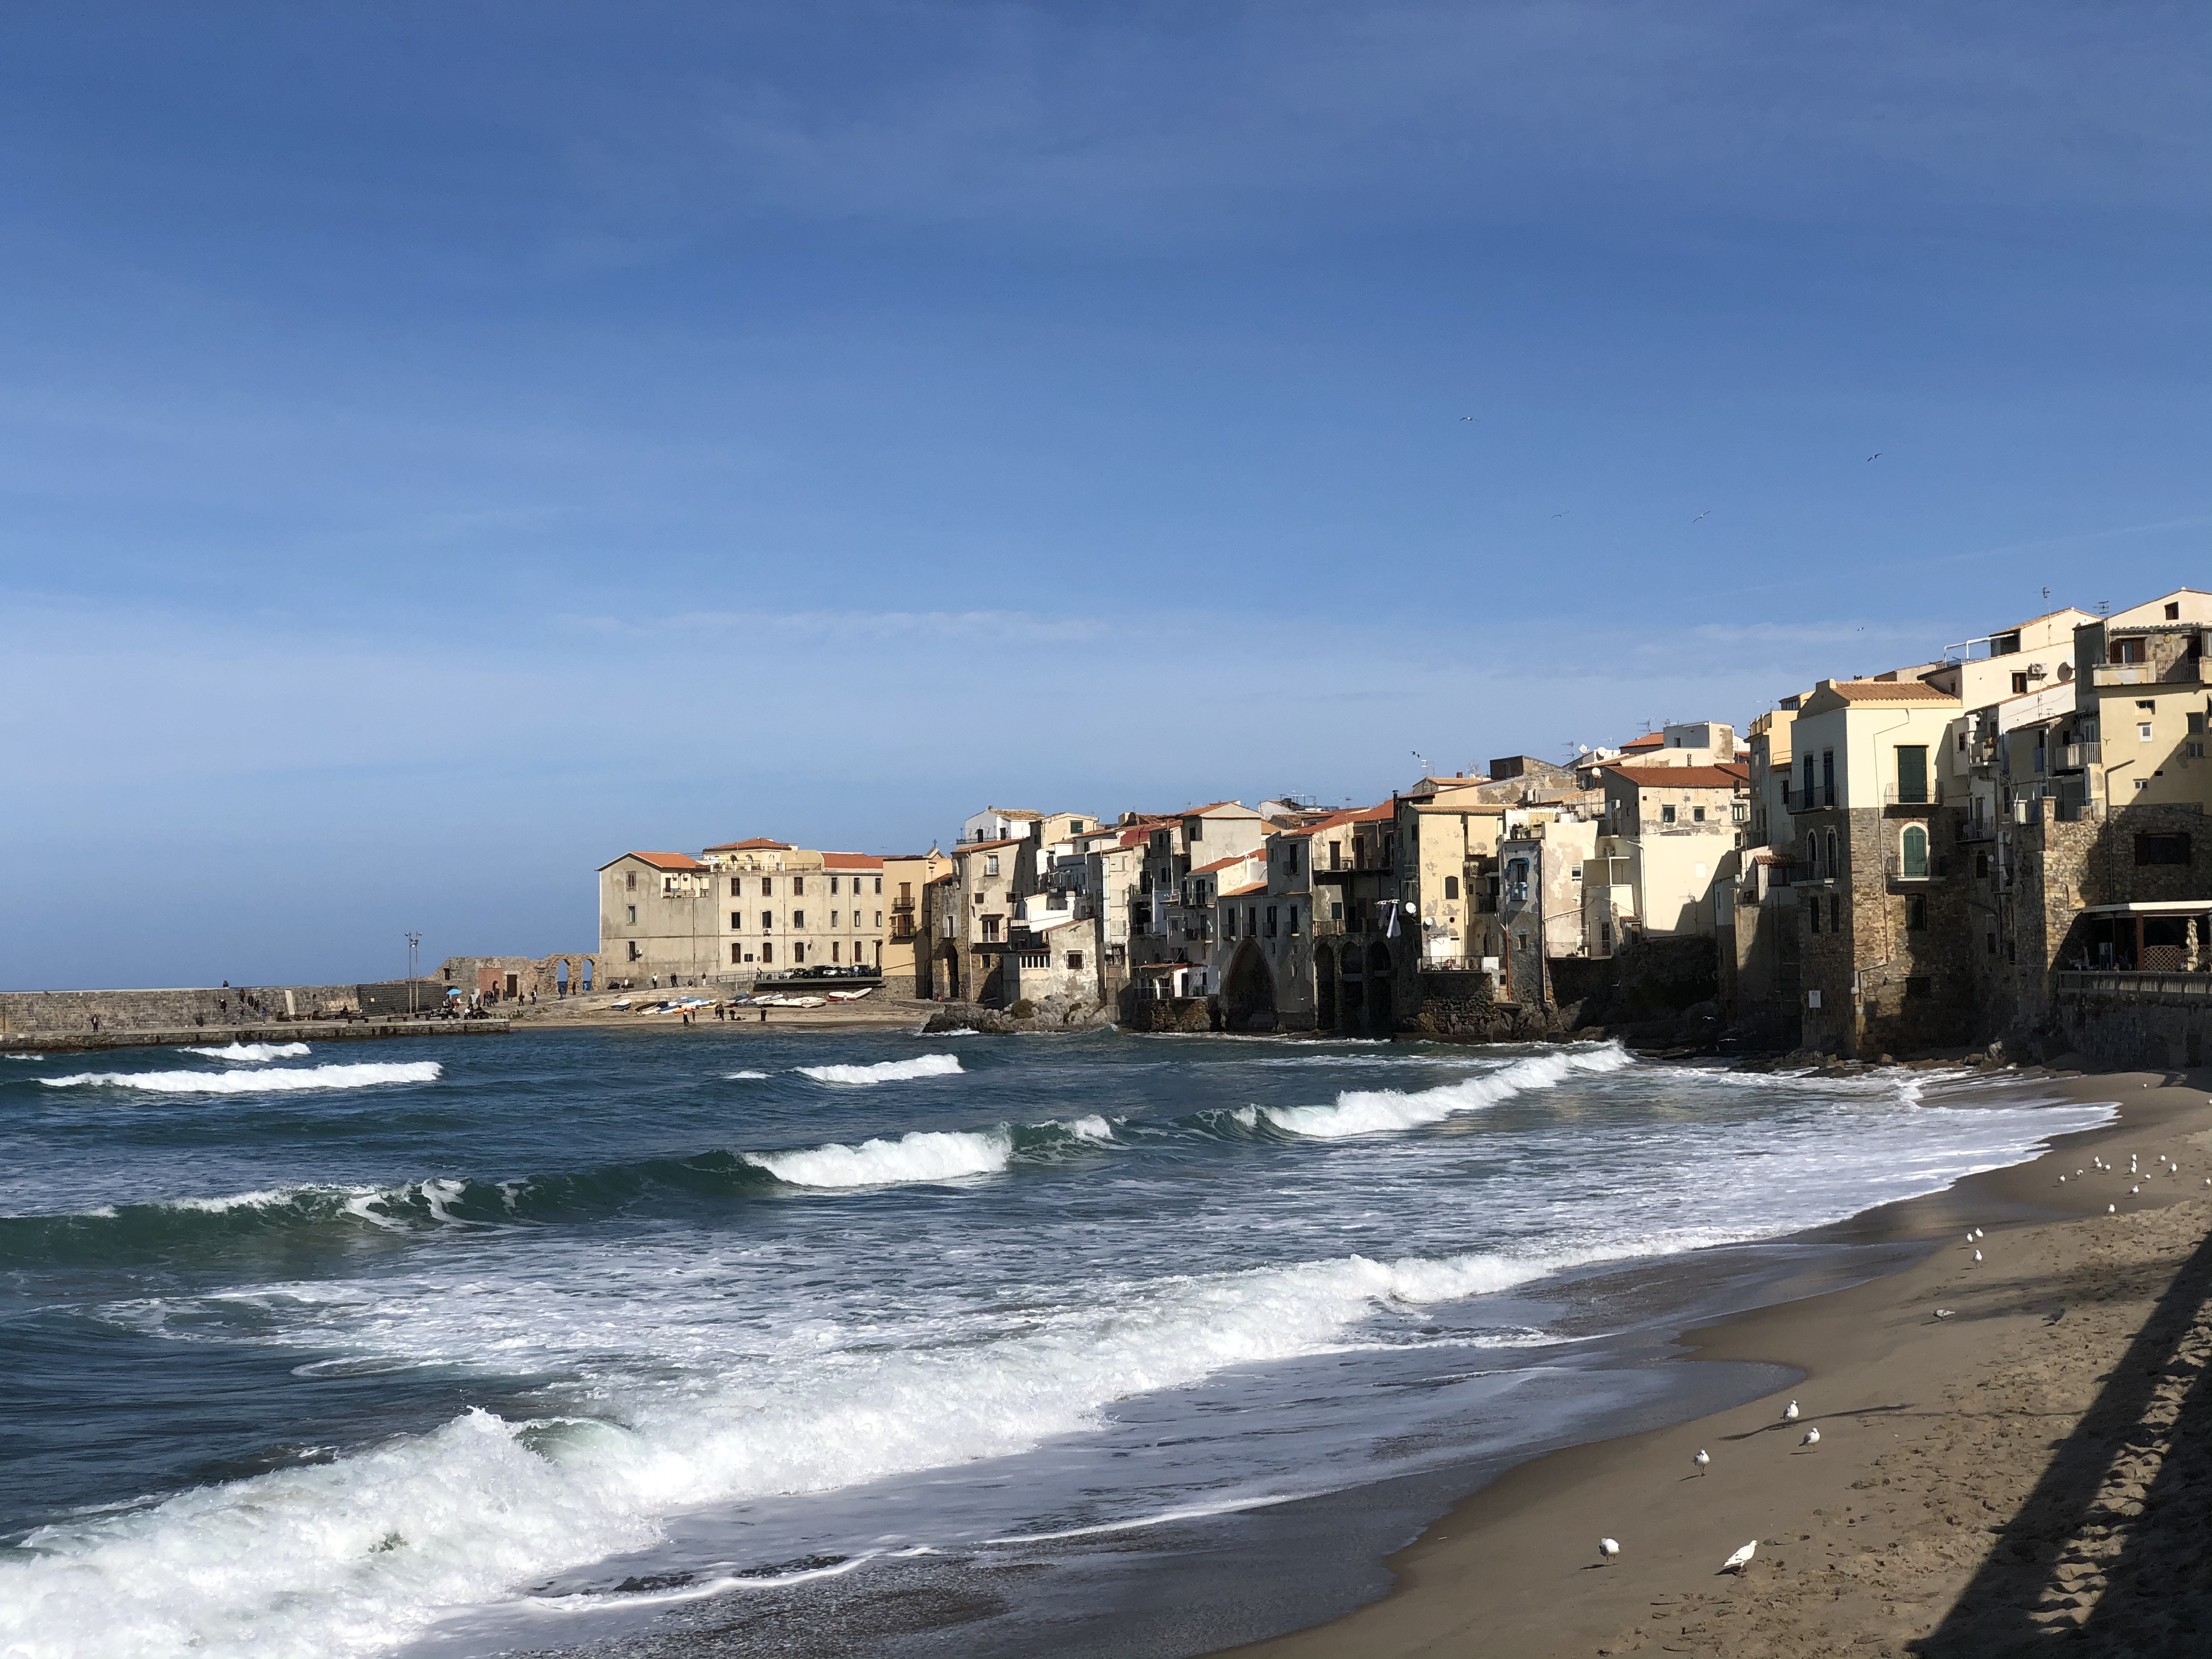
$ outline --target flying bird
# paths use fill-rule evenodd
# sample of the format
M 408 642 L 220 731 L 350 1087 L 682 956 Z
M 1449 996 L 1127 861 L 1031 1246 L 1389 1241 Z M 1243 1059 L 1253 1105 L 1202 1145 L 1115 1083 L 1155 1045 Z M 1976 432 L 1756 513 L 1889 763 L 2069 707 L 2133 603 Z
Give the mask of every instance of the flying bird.
M 1866 459 L 1870 463 L 1880 459 L 1882 452 L 1877 452 Z
M 1729 1556 L 1720 1571 L 1723 1572 L 1734 1571 L 1741 1575 L 1753 1559 L 1757 1547 L 1757 1540 L 1753 1540 L 1741 1547 Z
M 1801 1414 L 1798 1402 L 1793 1399 L 1789 1403 L 1782 1415 L 1782 1422 L 1792 1422 L 1797 1420 Z
M 1821 1437 L 1820 1430 L 1815 1426 L 1808 1429 L 1801 1442 L 1801 1446 L 1808 1449 L 1818 1446 Z
M 1692 526 L 1711 515 L 1711 509 L 1702 513 L 1691 521 Z
M 1598 1548 L 1602 1561 L 1609 1564 L 1621 1553 L 1621 1547 L 1618 1541 L 1609 1537 L 1599 1540 Z
M 1694 1455 L 1692 1461 L 1699 1476 L 1705 1474 L 1711 1461 L 1709 1452 L 1701 1448 Z
M 1571 510 L 1553 514 L 1550 515 L 1553 519 L 1556 519 L 1570 515 Z

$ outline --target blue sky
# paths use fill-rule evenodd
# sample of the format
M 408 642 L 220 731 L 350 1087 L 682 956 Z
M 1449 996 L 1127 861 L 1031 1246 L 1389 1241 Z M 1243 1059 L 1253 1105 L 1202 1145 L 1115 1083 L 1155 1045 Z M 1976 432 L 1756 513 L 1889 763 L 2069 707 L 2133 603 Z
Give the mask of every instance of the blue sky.
M 2205 277 L 2212 14 L 2185 5 L 1458 4 L 118 5 L 12 9 L 0 61 L 0 730 L 8 758 L 0 982 L 16 986 L 344 979 L 398 971 L 410 927 L 428 956 L 589 947 L 595 866 L 629 847 L 686 848 L 753 834 L 867 851 L 920 849 L 985 802 L 1104 812 L 1285 791 L 1371 800 L 1431 764 L 1625 739 L 1659 719 L 1747 718 L 1819 676 L 1876 672 L 2047 608 L 2209 585 Z

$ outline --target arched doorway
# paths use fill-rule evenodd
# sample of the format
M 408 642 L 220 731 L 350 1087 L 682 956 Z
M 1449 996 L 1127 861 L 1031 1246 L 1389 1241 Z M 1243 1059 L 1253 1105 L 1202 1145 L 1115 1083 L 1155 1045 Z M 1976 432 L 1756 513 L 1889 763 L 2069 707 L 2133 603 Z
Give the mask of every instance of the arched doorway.
M 1277 1019 L 1273 978 L 1261 951 L 1249 939 L 1240 946 L 1224 981 L 1221 1002 L 1225 1028 L 1237 1031 L 1267 1031 L 1275 1030 Z
M 1393 1031 L 1394 1023 L 1390 957 L 1387 947 L 1379 942 L 1370 945 L 1367 952 L 1365 994 L 1366 1029 L 1370 1036 L 1386 1036 Z
M 556 998 L 564 999 L 570 994 L 571 985 L 570 963 L 564 958 L 557 962 L 555 968 L 555 985 Z
M 1316 1023 L 1317 1030 L 1327 1031 L 1334 1030 L 1338 1023 L 1338 997 L 1334 951 L 1328 945 L 1323 944 L 1315 946 Z

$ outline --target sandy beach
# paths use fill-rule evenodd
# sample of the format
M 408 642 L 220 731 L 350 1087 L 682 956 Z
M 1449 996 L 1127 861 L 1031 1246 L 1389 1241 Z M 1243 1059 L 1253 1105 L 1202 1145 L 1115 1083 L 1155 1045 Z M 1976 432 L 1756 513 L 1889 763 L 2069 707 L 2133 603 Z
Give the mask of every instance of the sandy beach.
M 2198 1656 L 2212 1650 L 2212 1586 L 2200 1551 L 2212 1480 L 2204 1368 L 2211 1350 L 2212 1109 L 2197 1075 L 2124 1073 L 2048 1079 L 2045 1091 L 2119 1103 L 2122 1119 L 2029 1164 L 1970 1178 L 1948 1192 L 1873 1210 L 1826 1237 L 1926 1242 L 1915 1266 L 1851 1288 L 1726 1318 L 1683 1334 L 1687 1358 L 1778 1362 L 1804 1375 L 1771 1395 L 1679 1426 L 1567 1449 L 1519 1466 L 1462 1503 L 1389 1563 L 1398 1582 L 1386 1597 L 1319 1628 L 1236 1650 L 1250 1659 L 1371 1659 L 1474 1654 L 1491 1659 L 1668 1652 L 1717 1656 L 1992 1656 L 2041 1650 L 2062 1635 L 2070 1653 Z M 1757 1555 L 1741 1574 L 1719 1571 L 1729 1554 L 1755 1538 Z M 1621 1544 L 1617 1563 L 1599 1565 L 1600 1537 Z M 2179 1160 L 2180 1175 L 2159 1173 L 2160 1152 Z

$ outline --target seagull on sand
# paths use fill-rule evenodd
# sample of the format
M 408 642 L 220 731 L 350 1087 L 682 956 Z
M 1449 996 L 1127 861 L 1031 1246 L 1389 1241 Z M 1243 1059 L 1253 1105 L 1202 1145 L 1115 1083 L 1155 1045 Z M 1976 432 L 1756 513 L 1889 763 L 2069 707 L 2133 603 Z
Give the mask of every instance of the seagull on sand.
M 1821 1437 L 1820 1430 L 1815 1426 L 1808 1429 L 1801 1442 L 1801 1448 L 1811 1449 L 1817 1446 Z
M 1934 1310 L 1934 1317 L 1939 1321 L 1954 1316 L 1954 1310 L 1945 1308 L 1939 1308 Z
M 1698 1473 L 1701 1476 L 1705 1474 L 1711 1461 L 1709 1452 L 1701 1448 L 1694 1455 L 1692 1461 Z
M 1972 1259 L 1973 1262 L 1978 1264 L 1982 1262 L 1984 1259 L 1982 1252 L 1978 1249 L 1973 1251 Z
M 1782 1415 L 1782 1422 L 1792 1422 L 1797 1420 L 1801 1413 L 1798 1402 L 1793 1399 L 1789 1403 Z
M 2116 1214 L 2116 1205 L 2108 1203 L 2107 1211 L 2107 1215 Z
M 1621 1547 L 1618 1541 L 1609 1537 L 1600 1539 L 1598 1547 L 1602 1563 L 1609 1564 L 1620 1555 Z
M 1725 1572 L 1733 1571 L 1741 1575 L 1754 1557 L 1758 1541 L 1754 1540 L 1738 1548 L 1724 1563 L 1721 1571 Z

